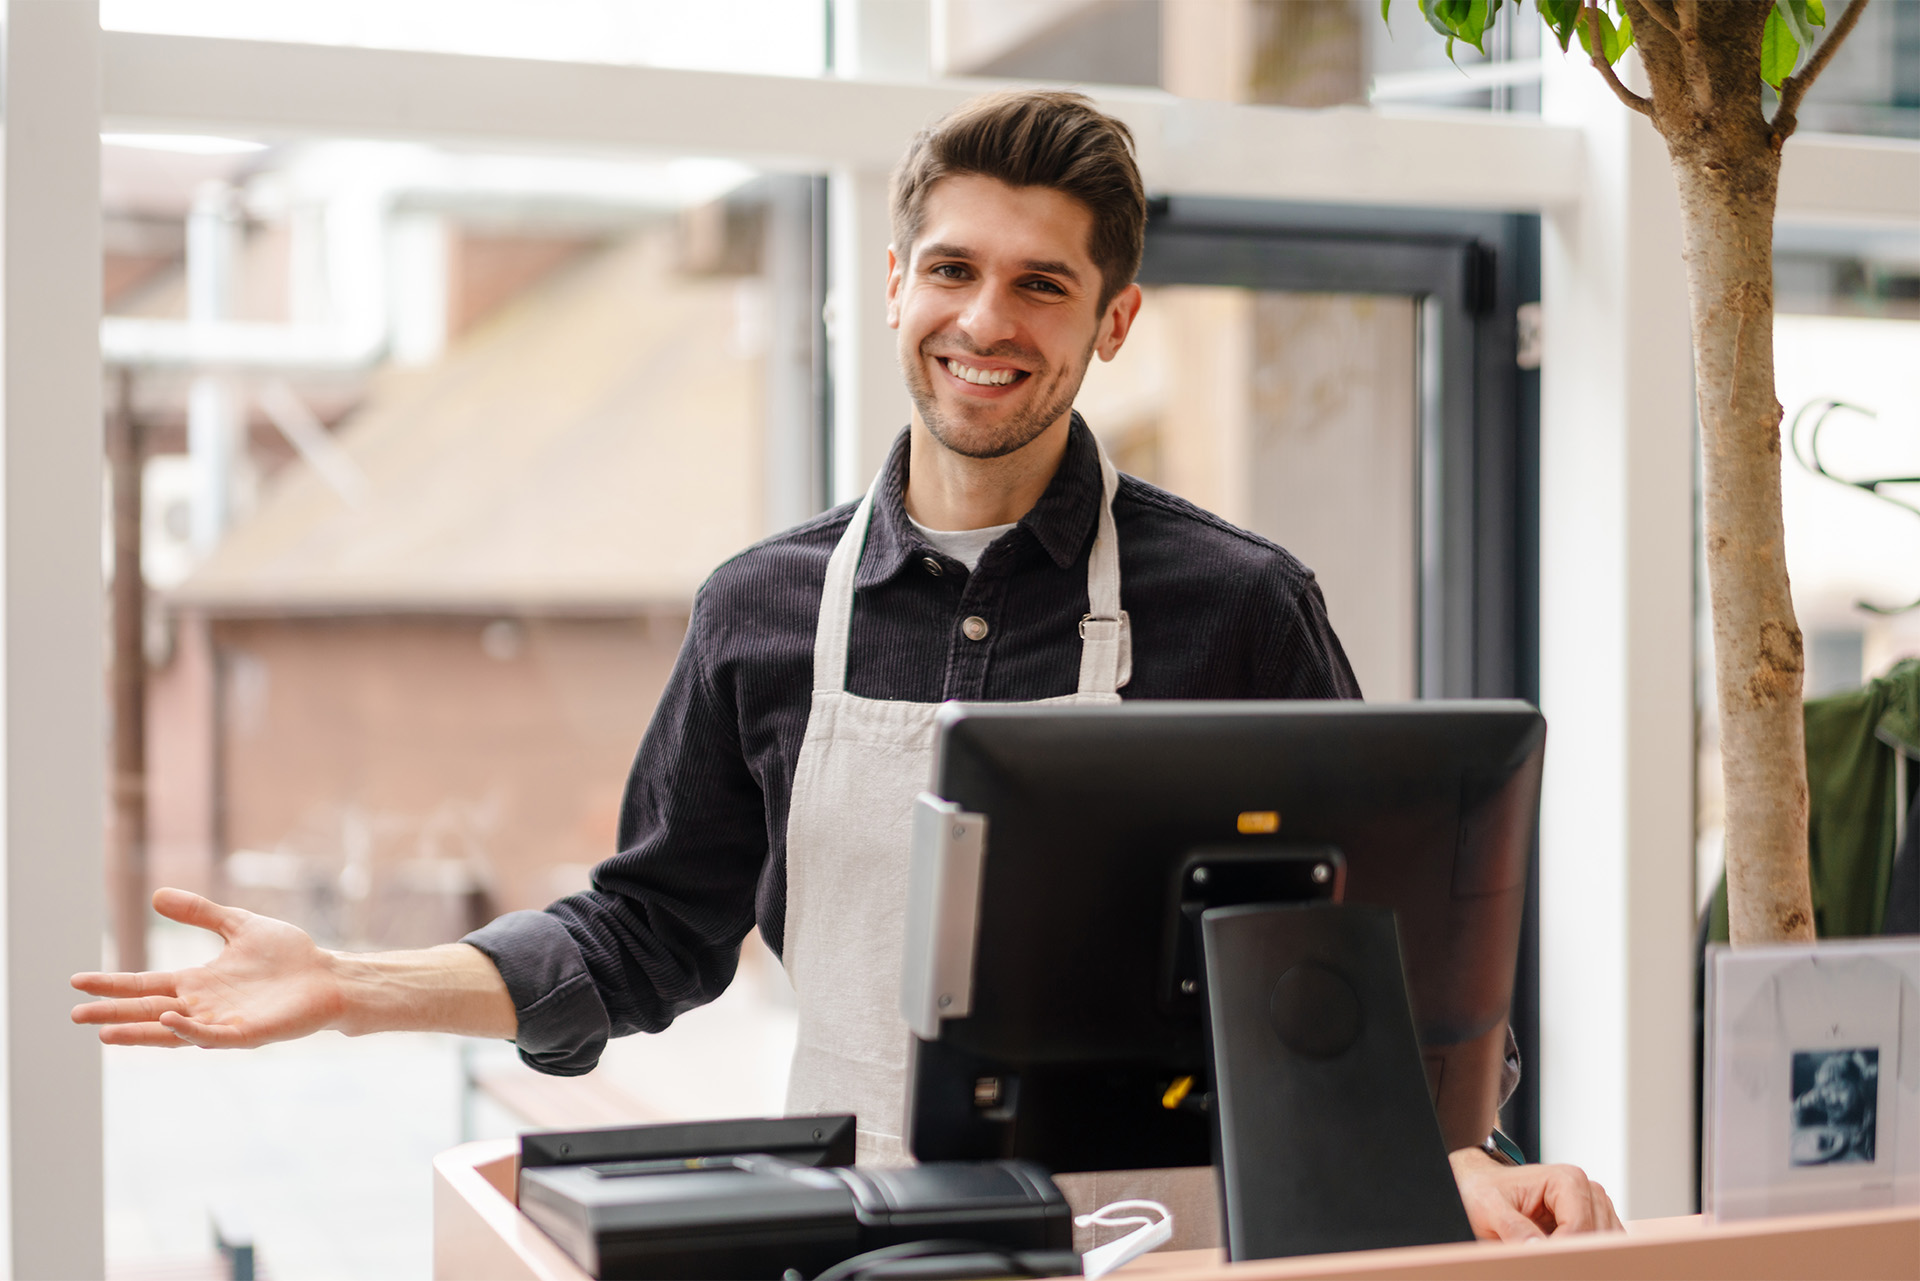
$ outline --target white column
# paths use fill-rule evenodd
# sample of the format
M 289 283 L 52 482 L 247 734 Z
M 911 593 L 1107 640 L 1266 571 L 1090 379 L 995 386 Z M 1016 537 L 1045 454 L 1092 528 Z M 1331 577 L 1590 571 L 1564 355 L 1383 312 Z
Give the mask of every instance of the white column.
M 766 350 L 766 420 L 762 460 L 764 528 L 768 534 L 786 530 L 819 512 L 824 481 L 819 471 L 820 449 L 815 360 L 819 324 L 813 217 L 814 178 L 806 175 L 777 175 L 766 178 L 767 199 L 763 273 L 768 331 Z
M 391 358 L 396 365 L 422 367 L 438 361 L 447 350 L 454 239 L 447 215 L 425 210 L 413 210 L 394 215 L 387 228 L 390 289 L 388 304 Z
M 932 77 L 935 36 L 934 0 L 827 0 L 833 10 L 833 58 L 835 75 L 893 81 L 924 82 Z
M 869 485 L 895 435 L 908 421 L 911 407 L 899 374 L 893 331 L 885 323 L 886 254 L 890 241 L 887 169 L 841 165 L 830 171 L 828 203 L 829 310 L 828 329 L 833 400 L 831 496 L 835 504 L 857 499 Z M 834 72 L 840 78 L 925 83 L 931 76 L 935 24 L 932 0 L 828 0 L 833 7 Z
M 1691 1005 L 1693 418 L 1689 331 L 1675 191 L 1662 142 L 1646 120 L 1618 104 L 1583 60 L 1548 56 L 1545 91 L 1547 119 L 1583 128 L 1587 187 L 1577 207 L 1548 210 L 1543 231 L 1544 336 L 1541 487 L 1541 702 L 1550 726 L 1542 826 L 1541 910 L 1542 1140 L 1546 1159 L 1581 1163 L 1610 1189 L 1624 1214 L 1637 1218 L 1684 1213 L 1691 1188 Z
M 842 167 L 832 171 L 829 188 L 829 332 L 833 397 L 832 501 L 839 503 L 856 500 L 871 482 L 893 438 L 909 421 L 910 405 L 899 371 L 894 330 L 886 325 L 886 253 L 890 242 L 887 173 Z
M 240 388 L 231 376 L 218 372 L 195 374 L 190 385 L 188 403 L 188 450 L 193 472 L 192 541 L 196 556 L 210 555 L 234 520 L 236 479 L 245 459 L 245 406 Z M 230 320 L 241 246 L 237 194 L 223 182 L 208 180 L 198 192 L 188 219 L 186 264 L 189 320 L 195 324 Z
M 0 544 L 0 600 L 4 600 L 0 671 L 0 858 L 4 858 L 5 1082 L 3 1196 L 5 1275 L 22 1278 L 99 1276 L 103 1272 L 101 1057 L 91 1032 L 71 1025 L 69 974 L 101 964 L 103 777 L 101 522 L 100 289 L 97 7 L 91 0 L 5 0 L 0 73 L 0 295 Z

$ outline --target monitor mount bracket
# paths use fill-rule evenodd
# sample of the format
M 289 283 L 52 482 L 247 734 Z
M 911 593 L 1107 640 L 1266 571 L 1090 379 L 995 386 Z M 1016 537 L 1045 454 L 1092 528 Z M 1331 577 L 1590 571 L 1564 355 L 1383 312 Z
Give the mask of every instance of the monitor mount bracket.
M 1251 904 L 1208 908 L 1200 915 L 1210 1067 L 1214 1085 L 1215 1155 L 1230 1260 L 1473 1240 L 1428 1087 L 1413 1023 L 1394 917 L 1387 909 L 1324 902 Z

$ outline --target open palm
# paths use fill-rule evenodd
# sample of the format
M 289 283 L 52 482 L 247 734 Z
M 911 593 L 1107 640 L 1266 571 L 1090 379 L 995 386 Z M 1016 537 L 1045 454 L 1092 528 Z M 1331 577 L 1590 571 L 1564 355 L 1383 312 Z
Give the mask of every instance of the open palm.
M 218 955 L 205 965 L 168 972 L 76 974 L 72 986 L 98 999 L 74 1007 L 73 1022 L 100 1025 L 99 1038 L 105 1044 L 174 1047 L 189 1044 L 210 1048 L 246 1048 L 301 1037 L 326 1028 L 339 1016 L 341 1001 L 330 954 L 317 947 L 306 933 L 291 924 L 219 904 L 180 889 L 161 889 L 154 894 L 153 908 L 165 917 L 218 933 L 226 943 Z

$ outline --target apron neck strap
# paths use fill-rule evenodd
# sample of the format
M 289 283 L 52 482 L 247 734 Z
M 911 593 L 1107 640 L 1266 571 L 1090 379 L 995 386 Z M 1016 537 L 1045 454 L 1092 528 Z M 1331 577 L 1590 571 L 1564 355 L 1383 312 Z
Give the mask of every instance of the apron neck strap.
M 855 576 L 870 526 L 872 509 L 882 479 L 877 476 L 855 510 L 847 528 L 829 560 L 816 628 L 813 689 L 817 692 L 843 692 L 846 687 L 846 670 Z
M 1080 624 L 1083 645 L 1078 688 L 1080 694 L 1115 695 L 1123 681 L 1123 648 L 1128 621 L 1120 609 L 1119 557 L 1112 508 L 1118 476 L 1106 452 L 1096 439 L 1095 444 L 1102 476 L 1102 498 L 1098 518 L 1098 527 L 1088 566 L 1089 611 Z M 882 477 L 877 476 L 857 507 L 829 561 L 816 629 L 813 689 L 817 692 L 845 692 L 847 660 L 856 573 L 865 546 Z
M 1117 536 L 1111 508 L 1117 487 L 1117 473 L 1106 452 L 1096 441 L 1103 491 L 1095 540 L 1090 554 L 1088 573 L 1089 610 L 1079 626 L 1083 644 L 1077 692 L 1082 695 L 1114 695 L 1130 672 L 1122 671 L 1128 621 L 1120 607 L 1120 580 Z

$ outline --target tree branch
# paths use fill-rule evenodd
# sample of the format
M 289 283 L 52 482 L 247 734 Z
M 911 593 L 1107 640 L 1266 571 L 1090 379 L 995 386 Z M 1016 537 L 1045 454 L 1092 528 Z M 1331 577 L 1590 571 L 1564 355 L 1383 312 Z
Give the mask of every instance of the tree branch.
M 1642 8 L 1653 21 L 1677 39 L 1681 37 L 1677 14 L 1670 14 L 1665 7 L 1666 0 L 1640 0 Z
M 1617 98 L 1630 108 L 1652 119 L 1653 115 L 1652 102 L 1625 87 L 1605 57 L 1604 45 L 1599 25 L 1599 9 L 1590 3 L 1583 8 L 1582 15 L 1587 21 L 1591 61 Z M 1866 0 L 1853 0 L 1857 4 L 1863 4 Z
M 1780 87 L 1778 108 L 1773 119 L 1773 142 L 1777 150 L 1797 126 L 1797 110 L 1809 88 L 1826 67 L 1842 42 L 1857 23 L 1868 0 L 1850 0 L 1847 8 L 1807 64 L 1800 72 L 1787 78 Z
M 1710 76 L 1701 54 L 1699 36 L 1699 0 L 1674 0 L 1678 28 L 1677 37 L 1680 47 L 1683 67 L 1697 109 L 1703 116 L 1712 113 L 1712 92 Z

